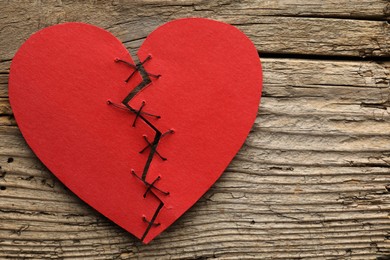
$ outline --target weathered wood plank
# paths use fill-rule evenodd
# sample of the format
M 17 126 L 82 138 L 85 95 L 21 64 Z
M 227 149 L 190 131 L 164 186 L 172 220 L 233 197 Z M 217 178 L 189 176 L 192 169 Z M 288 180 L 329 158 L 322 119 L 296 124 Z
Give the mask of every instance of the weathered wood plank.
M 213 258 L 232 259 L 372 259 L 390 256 L 389 232 L 390 160 L 389 129 L 390 63 L 288 59 L 262 59 L 265 85 L 259 115 L 248 139 L 221 179 L 185 216 L 148 246 L 143 246 L 132 237 L 83 203 L 54 178 L 29 150 L 16 126 L 8 101 L 7 85 L 10 60 L 21 43 L 32 33 L 47 26 L 67 21 L 84 21 L 106 28 L 118 36 L 133 54 L 152 29 L 167 21 L 179 17 L 197 16 L 213 18 L 235 24 L 251 37 L 259 51 L 266 53 L 323 55 L 361 57 L 389 56 L 389 1 L 382 0 L 242 1 L 166 1 L 149 0 L 132 2 L 120 1 L 5 1 L 0 3 L 0 199 L 0 258 L 109 259 Z
M 381 1 L 364 0 L 360 1 L 340 0 L 325 0 L 327 1 L 315 0 L 310 1 L 302 0 L 280 0 L 276 1 L 246 0 L 244 1 L 224 1 L 223 3 L 216 1 L 198 1 L 196 5 L 194 5 L 194 9 L 199 10 L 207 10 L 217 12 L 234 14 L 239 10 L 250 15 L 289 16 L 324 17 L 344 18 L 383 19 L 389 19 L 389 2 L 385 0 Z M 221 5 L 228 5 L 225 7 L 221 7 Z M 154 3 L 159 1 L 150 1 Z M 191 3 L 192 1 L 187 1 Z
M 264 96 L 255 125 L 245 144 L 222 177 L 200 201 L 175 224 L 149 245 L 143 246 L 138 241 L 87 206 L 69 191 L 39 162 L 28 148 L 15 125 L 8 102 L 5 77 L 0 89 L 3 96 L 0 100 L 0 119 L 0 197 L 0 258 L 39 258 L 128 259 L 132 258 L 153 259 L 213 258 L 232 259 L 371 259 L 390 255 L 389 231 L 390 227 L 390 151 L 389 138 L 390 122 L 389 118 L 390 78 L 389 63 L 292 59 L 277 59 L 263 58 Z
M 390 40 L 390 25 L 384 21 L 374 21 L 308 18 L 286 17 L 252 16 L 249 20 L 247 14 L 242 14 L 222 15 L 212 13 L 205 15 L 198 14 L 203 17 L 211 18 L 229 23 L 241 29 L 254 43 L 260 53 L 268 53 L 272 54 L 276 53 L 291 54 L 318 55 L 342 56 L 363 57 L 363 58 L 380 56 L 389 57 L 390 51 L 388 43 Z M 143 30 L 134 34 L 131 28 L 138 27 L 132 22 L 125 22 L 112 26 L 106 28 L 120 37 L 124 41 L 125 45 L 131 52 L 134 55 L 144 39 L 155 27 L 152 27 L 147 30 L 148 26 L 143 26 Z M 193 14 L 187 14 L 187 16 L 193 16 Z M 186 16 L 184 14 L 179 17 Z
M 212 18 L 230 23 L 237 26 L 253 40 L 258 50 L 264 53 L 274 53 L 368 57 L 375 56 L 390 56 L 390 24 L 384 20 L 389 18 L 389 1 L 356 1 L 326 1 L 281 1 L 246 1 L 237 3 L 236 1 L 197 1 L 193 3 L 189 1 L 147 1 L 127 2 L 123 1 L 115 2 L 92 2 L 76 1 L 71 4 L 60 1 L 50 1 L 0 2 L 0 8 L 2 15 L 0 19 L 0 45 L 2 49 L 0 56 L 3 61 L 11 59 L 19 46 L 34 32 L 47 26 L 68 21 L 79 21 L 91 23 L 109 30 L 127 44 L 131 49 L 138 46 L 147 35 L 154 29 L 165 22 L 180 17 L 190 17 L 194 16 Z M 367 12 L 367 17 L 374 17 L 384 19 L 375 21 L 348 19 L 338 19 L 345 17 L 349 18 L 364 17 Z M 309 17 L 322 16 L 322 18 L 308 18 Z M 336 17 L 328 20 L 327 16 Z

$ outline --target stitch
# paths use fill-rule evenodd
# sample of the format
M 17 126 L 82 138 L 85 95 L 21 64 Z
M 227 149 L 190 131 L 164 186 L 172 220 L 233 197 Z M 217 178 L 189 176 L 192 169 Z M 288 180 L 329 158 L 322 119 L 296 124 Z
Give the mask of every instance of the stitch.
M 155 189 L 161 193 L 165 195 L 169 195 L 171 193 L 167 192 L 166 192 L 158 188 L 154 185 L 157 181 L 161 179 L 161 177 L 159 176 L 151 183 L 149 183 L 145 180 L 144 180 L 137 175 L 133 169 L 132 168 L 131 172 L 134 176 L 145 184 L 146 187 L 147 185 L 147 189 L 144 194 L 143 197 L 146 198 L 146 196 L 149 191 L 151 192 L 152 187 L 154 189 Z
M 125 107 L 112 103 L 109 99 L 106 104 L 108 104 L 121 109 L 126 109 L 131 112 L 136 114 L 136 117 L 133 123 L 134 128 L 135 127 L 135 123 L 138 118 L 145 122 L 145 123 L 156 132 L 152 143 L 148 140 L 145 135 L 144 138 L 148 144 L 144 150 L 150 147 L 150 152 L 144 167 L 141 178 L 138 176 L 133 169 L 131 171 L 134 176 L 141 181 L 142 181 L 147 188 L 143 196 L 145 199 L 149 192 L 160 201 L 160 203 L 150 221 L 147 220 L 145 216 L 143 216 L 143 220 L 149 223 L 141 239 L 142 242 L 147 235 L 151 227 L 160 225 L 160 223 L 154 223 L 160 211 L 164 205 L 163 201 L 154 193 L 154 189 L 160 192 L 165 195 L 169 195 L 169 192 L 162 191 L 155 186 L 155 183 L 162 177 L 158 176 L 151 184 L 146 181 L 146 176 L 154 156 L 156 154 L 161 158 L 167 160 L 163 157 L 157 152 L 157 147 L 162 137 L 169 133 L 174 133 L 174 129 L 171 129 L 166 132 L 162 134 L 154 125 L 143 116 L 142 110 L 146 102 L 143 102 L 139 110 L 135 109 L 129 105 L 130 100 L 136 96 L 138 92 L 147 86 L 152 82 L 150 78 L 151 77 L 159 78 L 162 75 L 156 75 L 149 73 L 144 69 L 143 64 L 152 58 L 149 54 L 148 56 L 143 62 L 139 62 L 135 65 L 117 58 L 114 62 L 122 62 L 133 68 L 134 70 L 131 74 L 125 81 L 127 83 L 135 73 L 137 71 L 141 73 L 142 80 L 121 102 Z
M 126 111 L 128 111 L 130 110 L 126 107 L 122 105 L 124 104 L 117 104 L 113 102 L 109 99 L 107 101 L 107 105 L 111 105 L 115 107 L 116 108 Z M 155 119 L 160 119 L 161 117 L 162 116 L 152 114 L 144 111 L 135 110 L 133 111 L 129 111 L 135 113 L 137 113 L 135 114 L 140 113 L 141 115 L 145 115 L 149 116 L 157 118 Z
M 147 220 L 145 216 L 143 216 L 143 221 L 148 223 L 154 226 L 159 226 L 162 224 L 160 223 L 154 223 L 150 221 Z
M 142 101 L 142 103 L 137 113 L 136 112 L 136 116 L 133 122 L 132 127 L 135 127 L 136 126 L 136 122 L 139 117 L 141 112 L 145 105 L 145 101 Z
M 144 61 L 133 64 L 127 61 L 117 58 L 115 58 L 114 62 L 121 62 L 129 66 L 134 69 L 134 70 L 125 81 L 127 84 L 131 78 L 135 75 L 135 73 L 141 69 L 142 65 L 151 59 L 151 55 L 148 55 L 146 59 Z M 147 75 L 152 77 L 157 78 L 161 77 L 161 75 L 157 74 L 158 75 L 150 73 L 144 70 L 144 71 Z
M 151 188 L 156 186 L 153 185 L 162 177 L 158 176 L 147 188 L 143 196 L 145 199 L 146 197 L 148 192 L 151 191 Z
M 139 153 L 143 154 L 142 153 L 148 148 L 151 147 L 152 143 L 148 140 L 146 135 L 143 135 L 144 140 L 148 143 L 147 144 Z M 168 134 L 173 134 L 175 130 L 171 129 L 166 132 L 162 134 L 160 139 Z M 158 151 L 155 151 L 156 154 L 164 161 L 165 161 L 167 160 L 168 159 L 162 156 L 161 155 Z
M 144 140 L 147 142 L 147 146 L 142 149 L 139 153 L 141 154 L 148 148 L 152 146 L 152 143 L 148 140 L 146 135 L 143 135 Z M 168 159 L 164 157 L 156 150 L 155 152 L 161 159 L 161 160 L 165 161 Z
M 157 217 L 157 216 L 164 205 L 164 204 L 160 199 L 160 203 L 155 212 L 152 218 L 149 223 L 149 224 L 144 233 L 141 239 L 141 241 L 143 241 L 148 233 L 150 229 L 153 225 L 154 224 Z

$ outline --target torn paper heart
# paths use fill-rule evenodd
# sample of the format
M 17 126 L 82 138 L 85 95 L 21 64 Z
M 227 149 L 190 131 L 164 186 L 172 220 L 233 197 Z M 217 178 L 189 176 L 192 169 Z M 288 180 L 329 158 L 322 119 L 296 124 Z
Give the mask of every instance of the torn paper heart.
M 256 117 L 261 93 L 262 79 L 261 66 L 256 49 L 248 38 L 234 26 L 207 19 L 191 18 L 172 21 L 160 27 L 149 35 L 138 52 L 140 62 L 135 64 L 128 52 L 119 40 L 107 31 L 91 25 L 79 23 L 69 23 L 52 26 L 35 33 L 23 44 L 12 61 L 9 83 L 10 102 L 20 129 L 28 144 L 43 163 L 67 186 L 84 201 L 126 230 L 147 243 L 168 227 L 195 203 L 220 176 L 243 144 Z

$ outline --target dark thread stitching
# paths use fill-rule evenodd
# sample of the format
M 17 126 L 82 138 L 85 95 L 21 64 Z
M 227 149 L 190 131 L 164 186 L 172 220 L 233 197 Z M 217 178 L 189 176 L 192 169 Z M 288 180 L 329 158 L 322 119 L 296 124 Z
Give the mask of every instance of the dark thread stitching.
M 160 189 L 153 185 L 162 177 L 158 176 L 152 183 L 149 183 L 138 176 L 132 168 L 131 172 L 135 177 L 145 184 L 146 187 L 147 185 L 147 189 L 144 194 L 143 197 L 146 198 L 147 193 L 153 188 L 160 192 L 161 193 L 165 195 L 169 195 L 171 193 L 167 192 L 166 192 Z
M 158 78 L 162 75 L 156 75 L 149 73 L 144 69 L 143 64 L 147 61 L 151 59 L 150 55 L 142 62 L 140 62 L 135 65 L 117 58 L 114 62 L 122 62 L 133 68 L 134 70 L 131 74 L 125 81 L 127 83 L 135 73 L 137 71 L 139 71 L 142 77 L 142 82 L 135 87 L 124 99 L 121 103 L 131 112 L 136 113 L 136 119 L 140 118 L 142 120 L 150 127 L 155 131 L 155 136 L 153 141 L 151 144 L 148 140 L 148 147 L 150 147 L 150 152 L 142 174 L 141 179 L 132 169 L 132 173 L 146 185 L 147 189 L 144 194 L 144 199 L 149 192 L 158 199 L 160 203 L 153 216 L 151 220 L 149 221 L 143 216 L 144 221 L 148 222 L 148 225 L 141 239 L 142 242 L 147 235 L 151 227 L 156 225 L 155 221 L 160 211 L 164 205 L 163 201 L 156 195 L 152 189 L 153 188 L 161 192 L 165 195 L 169 195 L 169 192 L 162 191 L 156 187 L 154 185 L 158 178 L 151 183 L 151 184 L 146 181 L 146 176 L 148 172 L 150 165 L 155 154 L 159 154 L 156 150 L 160 140 L 166 133 L 162 134 L 155 126 L 142 115 L 142 111 L 143 106 L 138 110 L 134 109 L 128 104 L 133 97 L 140 91 L 152 82 L 150 76 Z M 110 105 L 113 104 L 109 99 L 106 103 Z M 124 108 L 116 104 L 114 106 L 122 109 Z M 132 124 L 135 125 L 135 120 Z
M 136 72 L 141 70 L 141 67 L 147 75 L 156 78 L 158 78 L 162 75 L 157 74 L 153 74 L 145 71 L 142 65 L 151 59 L 151 55 L 148 55 L 146 59 L 145 60 L 141 62 L 137 62 L 136 64 L 133 64 L 127 61 L 123 60 L 122 60 L 118 58 L 115 59 L 115 62 L 121 62 L 125 64 L 134 69 L 134 70 L 125 81 L 126 83 L 134 76 Z
M 148 233 L 150 229 L 153 225 L 154 224 L 157 217 L 157 216 L 164 205 L 164 204 L 160 199 L 160 203 L 154 214 L 147 227 L 141 239 L 141 241 L 143 241 Z M 151 194 L 153 194 L 157 197 L 154 193 Z
M 147 146 L 140 151 L 139 153 L 141 154 L 148 148 L 152 146 L 152 144 L 148 139 L 146 135 L 143 135 L 144 140 L 147 142 Z M 164 157 L 156 150 L 155 153 L 156 154 L 160 157 L 161 160 L 165 161 L 168 159 Z
M 142 65 L 145 61 L 150 59 L 151 58 L 150 54 L 143 63 L 138 63 L 139 65 L 138 69 L 143 79 L 143 81 L 135 88 L 129 93 L 121 103 L 132 112 L 135 113 L 138 112 L 128 104 L 133 97 L 140 91 L 152 82 L 149 76 L 144 69 Z M 145 181 L 149 167 L 154 155 L 161 136 L 162 135 L 160 131 L 148 120 L 140 114 L 139 117 L 141 119 L 150 127 L 156 132 L 151 148 L 151 151 L 149 155 L 145 166 L 143 172 L 142 177 Z
M 136 126 L 136 122 L 139 117 L 141 113 L 143 108 L 144 108 L 145 104 L 145 101 L 142 101 L 142 103 L 137 113 L 136 112 L 136 116 L 133 122 L 132 127 L 135 127 Z
M 142 153 L 141 154 L 150 147 L 151 147 L 152 143 L 148 140 L 146 135 L 143 135 L 144 139 L 147 143 L 147 145 L 138 153 Z M 168 134 L 173 134 L 175 130 L 171 129 L 169 130 L 163 134 L 162 134 L 160 139 L 167 135 Z M 156 150 L 156 154 L 164 161 L 165 161 L 168 159 L 164 157 Z
M 108 101 L 107 99 L 107 104 L 110 105 L 114 106 L 116 108 L 129 112 L 129 109 L 126 107 L 122 105 L 124 104 L 117 104 L 113 102 L 109 99 Z M 162 116 L 152 114 L 144 111 L 141 111 L 140 114 L 149 116 L 154 117 L 157 119 L 160 119 L 161 117 Z M 138 113 L 138 111 L 137 110 L 133 111 L 135 112 L 131 111 L 130 112 L 134 113 Z
M 158 176 L 147 188 L 143 196 L 145 199 L 149 191 L 151 191 L 152 186 L 153 188 L 157 188 L 153 185 L 162 177 Z M 168 193 L 167 191 L 166 194 Z
M 152 223 L 150 220 L 149 222 L 145 216 L 143 216 L 143 221 L 149 223 L 150 224 L 151 222 L 153 226 L 158 226 L 162 224 L 160 223 Z

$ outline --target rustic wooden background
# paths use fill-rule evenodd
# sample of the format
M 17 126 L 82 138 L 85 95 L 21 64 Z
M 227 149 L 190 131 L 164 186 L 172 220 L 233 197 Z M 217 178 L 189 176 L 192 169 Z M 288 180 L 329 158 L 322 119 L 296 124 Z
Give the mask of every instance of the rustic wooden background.
M 390 0 L 329 0 L 165 1 L 51 1 L 0 1 L 0 258 L 27 259 L 49 258 L 54 259 L 147 259 L 210 258 L 233 259 L 390 259 Z M 148 34 L 159 25 L 176 18 L 191 16 L 214 18 L 235 25 L 247 34 L 258 48 L 264 68 L 264 90 L 258 117 L 246 143 L 221 178 L 199 202 L 169 229 L 148 245 L 144 245 L 86 205 L 70 192 L 43 166 L 26 145 L 17 127 L 9 105 L 7 85 L 10 64 L 17 49 L 34 32 L 47 26 L 68 21 L 83 21 L 105 28 L 117 36 L 133 54 Z

